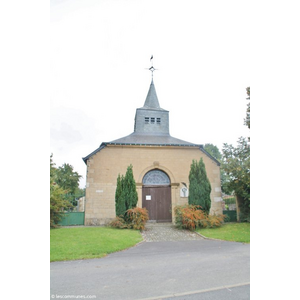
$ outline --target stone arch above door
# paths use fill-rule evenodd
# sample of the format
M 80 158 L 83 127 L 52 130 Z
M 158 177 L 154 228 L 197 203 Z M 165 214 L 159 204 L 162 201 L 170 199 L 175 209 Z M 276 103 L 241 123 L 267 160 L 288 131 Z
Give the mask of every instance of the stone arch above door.
M 140 174 L 138 178 L 137 183 L 138 184 L 142 186 L 143 184 L 143 179 L 147 173 L 152 172 L 150 171 L 158 170 L 163 172 L 169 177 L 170 183 L 172 186 L 176 181 L 171 171 L 167 168 L 161 165 L 158 166 L 160 167 L 156 167 L 152 165 L 144 169 Z
M 169 176 L 164 172 L 158 169 L 154 169 L 147 172 L 144 176 L 142 181 L 143 185 L 152 185 L 156 186 L 163 185 L 170 185 L 171 183 Z

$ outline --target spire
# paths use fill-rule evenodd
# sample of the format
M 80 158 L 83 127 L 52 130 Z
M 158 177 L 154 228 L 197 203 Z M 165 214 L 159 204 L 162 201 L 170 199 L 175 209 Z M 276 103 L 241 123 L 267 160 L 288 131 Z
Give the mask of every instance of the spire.
M 160 109 L 159 101 L 158 100 L 155 87 L 152 79 L 148 92 L 144 105 L 144 108 L 155 109 Z
M 160 107 L 156 92 L 153 80 L 153 74 L 154 70 L 156 70 L 153 66 L 153 54 L 150 59 L 151 65 L 152 66 L 148 69 L 152 72 L 152 78 L 151 82 L 146 99 L 144 104 L 144 108 L 153 109 L 160 109 Z

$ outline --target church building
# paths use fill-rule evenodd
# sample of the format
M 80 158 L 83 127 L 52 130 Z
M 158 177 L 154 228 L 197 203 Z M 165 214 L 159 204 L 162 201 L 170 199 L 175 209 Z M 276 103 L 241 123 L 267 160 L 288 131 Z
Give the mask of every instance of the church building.
M 129 135 L 110 142 L 103 142 L 100 147 L 82 159 L 87 166 L 85 216 L 85 225 L 102 225 L 108 223 L 116 216 L 115 207 L 115 194 L 118 174 L 125 175 L 128 166 L 132 165 L 138 196 L 137 206 L 148 208 L 150 222 L 174 222 L 174 206 L 188 204 L 189 174 L 192 161 L 203 159 L 211 186 L 211 205 L 210 214 L 222 214 L 220 171 L 220 163 L 203 149 L 203 145 L 190 143 L 171 136 L 169 130 L 169 111 L 160 107 L 152 76 L 152 80 L 143 107 L 136 109 L 134 125 L 134 132 Z M 154 69 L 152 66 L 152 75 Z

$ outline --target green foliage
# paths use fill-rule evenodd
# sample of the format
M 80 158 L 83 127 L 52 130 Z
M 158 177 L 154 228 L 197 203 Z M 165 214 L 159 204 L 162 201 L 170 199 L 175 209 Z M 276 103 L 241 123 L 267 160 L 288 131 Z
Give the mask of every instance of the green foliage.
M 112 220 L 112 221 L 108 223 L 108 227 L 118 228 L 121 229 L 127 229 L 129 228 L 127 223 L 126 222 L 123 217 L 118 216 L 116 217 Z
M 115 198 L 116 216 L 122 216 L 127 217 L 127 213 L 126 212 L 130 209 L 135 208 L 138 200 L 138 195 L 136 189 L 136 184 L 133 175 L 133 168 L 131 164 L 127 169 L 127 171 L 124 178 L 123 174 L 122 176 L 118 175 L 117 182 L 117 186 L 115 194 Z
M 227 211 L 223 211 L 223 212 L 225 216 L 225 222 L 236 222 L 237 220 L 237 211 L 235 210 L 225 210 Z
M 227 212 L 225 212 L 224 217 L 224 222 L 230 222 L 231 220 L 231 219 Z M 223 210 L 223 212 L 224 212 L 224 211 Z
M 205 144 L 204 146 L 204 150 L 217 159 L 221 164 L 220 170 L 221 184 L 221 188 L 222 192 L 226 194 L 230 194 L 230 193 L 227 189 L 227 187 L 225 183 L 229 180 L 228 179 L 226 172 L 223 170 L 222 159 L 222 155 L 218 147 L 212 144 Z
M 247 96 L 246 100 L 249 100 L 249 103 L 247 104 L 246 117 L 244 121 L 244 124 L 250 129 L 250 87 L 248 87 L 247 86 L 246 91 L 248 98 Z
M 136 189 L 136 184 L 133 175 L 133 168 L 131 164 L 127 169 L 127 171 L 124 178 L 123 189 L 124 196 L 125 200 L 125 204 L 126 210 L 136 207 L 138 199 L 138 195 Z
M 68 208 L 72 206 L 66 199 L 65 201 L 65 190 L 57 184 L 55 180 L 57 179 L 57 169 L 56 169 L 52 159 L 52 154 L 50 157 L 50 227 L 53 228 L 58 227 L 57 223 L 61 220 L 62 216 L 63 210 Z
M 204 150 L 206 151 L 215 158 L 220 161 L 222 157 L 222 155 L 217 146 L 208 143 L 204 145 Z
M 225 216 L 223 215 L 209 215 L 201 209 L 201 207 L 197 205 L 184 205 L 182 206 L 177 206 L 174 208 L 175 216 L 175 223 L 177 227 L 185 229 L 194 230 L 201 227 L 205 228 L 207 227 L 211 228 L 215 227 L 219 227 L 223 224 Z
M 76 203 L 74 195 L 76 192 L 78 195 L 84 191 L 78 188 L 79 180 L 81 177 L 78 173 L 73 171 L 73 167 L 68 164 L 64 164 L 62 167 L 56 168 L 54 163 L 52 159 L 53 155 L 51 153 L 50 158 L 50 227 L 54 228 L 58 226 L 57 223 L 61 220 L 63 211 L 73 208 Z
M 116 212 L 116 216 L 124 216 L 126 211 L 124 194 L 123 192 L 124 176 L 119 174 L 117 180 L 117 186 L 115 194 L 115 202 Z
M 74 206 L 76 206 L 75 193 L 78 192 L 79 181 L 81 177 L 78 173 L 73 170 L 73 166 L 69 164 L 64 163 L 63 165 L 56 170 L 56 182 L 59 186 L 65 190 L 65 197 L 64 195 L 65 200 L 69 201 Z
M 118 216 L 111 221 L 108 225 L 110 227 L 123 229 L 125 228 L 130 229 L 143 230 L 145 227 L 146 223 L 149 218 L 147 209 L 145 208 L 140 208 L 137 207 L 127 210 L 126 214 L 127 216 L 125 220 L 123 216 Z
M 250 223 L 250 211 L 249 213 L 247 212 L 241 211 L 239 214 L 239 218 L 240 222 L 246 222 Z M 249 205 L 250 207 L 250 204 Z
M 199 205 L 208 215 L 211 205 L 211 201 L 210 196 L 211 190 L 211 186 L 206 173 L 205 165 L 202 158 L 201 158 L 199 162 L 193 159 L 191 166 L 189 176 L 189 190 L 188 203 L 191 205 Z
M 234 193 L 237 199 L 237 204 L 240 210 L 240 220 L 250 222 L 250 143 L 249 145 L 250 138 L 247 139 L 241 136 L 238 141 L 238 146 L 234 147 L 225 143 L 222 150 L 223 154 L 221 168 L 225 175 L 222 178 L 222 191 L 228 194 Z M 250 130 L 250 101 L 247 106 L 246 118 L 244 123 Z M 246 87 L 247 96 L 246 100 L 250 100 L 250 87 Z
M 226 173 L 228 177 L 228 181 L 225 183 L 228 191 L 233 191 L 237 198 L 237 202 L 241 212 L 245 218 L 250 218 L 250 147 L 247 142 L 245 138 L 241 137 L 238 142 L 238 146 L 236 148 L 231 145 L 225 144 L 223 146 L 223 168 Z
M 225 203 L 225 204 L 229 205 L 230 204 L 235 204 L 236 202 L 236 201 L 235 197 L 230 197 L 232 198 L 227 198 L 223 199 Z

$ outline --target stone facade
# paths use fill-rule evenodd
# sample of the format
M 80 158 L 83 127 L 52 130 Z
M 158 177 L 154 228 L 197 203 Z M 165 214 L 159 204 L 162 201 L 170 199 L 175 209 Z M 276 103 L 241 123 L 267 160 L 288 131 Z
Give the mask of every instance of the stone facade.
M 100 225 L 105 224 L 115 217 L 115 193 L 118 174 L 125 174 L 128 166 L 133 164 L 133 172 L 137 187 L 138 197 L 138 207 L 142 207 L 142 181 L 145 174 L 150 170 L 157 169 L 164 171 L 169 177 L 171 181 L 172 212 L 176 205 L 186 204 L 188 201 L 188 197 L 180 197 L 180 190 L 183 186 L 182 181 L 188 185 L 189 181 L 188 178 L 191 164 L 193 159 L 199 160 L 202 157 L 206 167 L 207 175 L 210 181 L 212 189 L 211 196 L 211 208 L 210 213 L 222 214 L 220 175 L 220 166 L 198 147 L 162 146 L 112 145 L 108 145 L 102 149 L 87 160 L 87 182 L 86 195 L 85 218 L 85 225 Z M 173 221 L 174 223 L 174 213 L 172 213 Z

